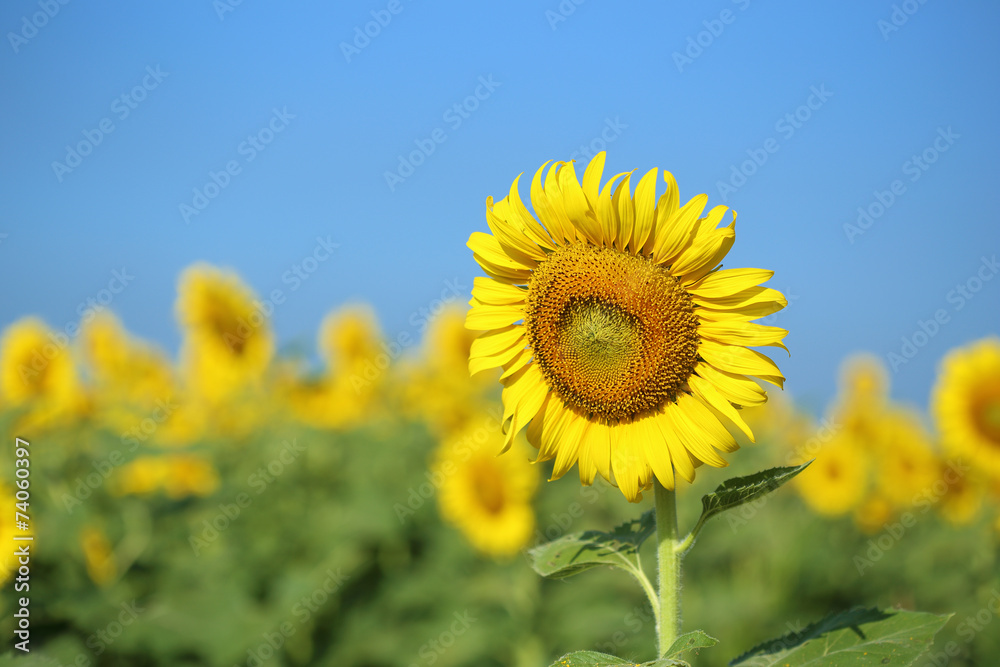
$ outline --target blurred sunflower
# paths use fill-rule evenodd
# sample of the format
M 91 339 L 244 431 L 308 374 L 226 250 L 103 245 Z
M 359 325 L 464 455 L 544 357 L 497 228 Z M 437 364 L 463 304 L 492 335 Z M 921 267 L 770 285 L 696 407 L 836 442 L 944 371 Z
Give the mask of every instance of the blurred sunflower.
M 736 408 L 764 403 L 767 396 L 751 375 L 780 386 L 785 380 L 772 360 L 747 346 L 782 346 L 787 331 L 750 322 L 788 305 L 781 292 L 760 286 L 773 272 L 757 269 L 716 270 L 734 242 L 734 222 L 717 229 L 729 209 L 721 205 L 701 216 L 708 196 L 700 195 L 681 207 L 675 179 L 666 171 L 667 192 L 656 200 L 657 169 L 644 174 L 631 195 L 630 174 L 620 174 L 600 188 L 605 156 L 602 152 L 587 166 L 580 186 L 572 163 L 555 163 L 542 183 L 543 164 L 530 185 L 534 217 L 521 201 L 516 178 L 507 197 L 497 202 L 487 198 L 487 222 L 493 234 L 474 232 L 467 243 L 489 278 L 475 278 L 466 327 L 483 333 L 471 344 L 470 372 L 502 366 L 505 449 L 524 426 L 540 460 L 555 459 L 553 478 L 561 477 L 578 461 L 581 483 L 590 485 L 597 474 L 617 484 L 629 501 L 637 501 L 654 476 L 667 488 L 674 488 L 675 472 L 690 482 L 701 462 L 718 467 L 728 465 L 717 451 L 732 452 L 738 445 L 721 420 L 732 422 L 752 440 L 752 434 Z
M 864 446 L 849 435 L 843 434 L 836 437 L 823 447 L 810 467 L 798 475 L 793 482 L 800 494 L 813 511 L 824 516 L 839 516 L 847 513 L 859 506 L 864 499 L 868 486 L 869 457 Z M 859 523 L 864 524 L 869 522 L 869 518 L 862 518 Z M 879 509 L 879 518 L 883 513 Z
M 893 504 L 878 494 L 868 496 L 855 510 L 854 517 L 856 525 L 867 534 L 873 534 L 883 529 L 885 525 L 895 516 L 895 509 Z
M 201 433 L 204 417 L 194 404 L 183 397 L 179 381 L 165 354 L 128 334 L 117 317 L 105 310 L 81 328 L 80 339 L 83 358 L 94 386 L 95 400 L 101 419 L 120 432 L 125 443 L 149 441 L 173 446 L 191 443 Z
M 879 432 L 876 441 L 869 443 L 869 450 L 875 454 L 879 473 L 875 477 L 878 493 L 896 508 L 910 508 L 918 496 L 932 487 L 939 478 L 940 466 L 930 436 L 924 427 L 918 414 L 905 409 L 893 409 L 880 419 L 877 427 Z
M 183 330 L 182 364 L 189 387 L 196 395 L 214 403 L 231 398 L 245 390 L 259 387 L 274 353 L 274 340 L 269 321 L 252 292 L 235 273 L 202 264 L 185 269 L 180 278 L 176 311 Z
M 117 563 L 111 546 L 103 532 L 91 526 L 87 526 L 81 531 L 80 544 L 84 555 L 87 571 L 92 581 L 100 587 L 104 587 L 111 583 L 117 575 Z
M 842 363 L 839 390 L 835 402 L 835 419 L 844 429 L 863 441 L 875 440 L 878 436 L 877 431 L 889 403 L 889 378 L 887 369 L 881 359 L 869 354 L 857 354 L 849 357 Z
M 534 531 L 535 519 L 531 502 L 538 483 L 538 474 L 526 457 L 515 455 L 498 457 L 495 452 L 504 443 L 500 434 L 493 434 L 479 446 L 476 437 L 457 437 L 443 443 L 438 449 L 432 469 L 435 477 L 442 480 L 438 496 L 441 515 L 445 520 L 459 528 L 474 547 L 481 552 L 493 556 L 511 556 L 528 544 Z
M 16 544 L 13 540 L 14 536 L 28 536 L 34 534 L 30 530 L 26 532 L 16 529 L 15 524 L 16 517 L 15 512 L 16 499 L 15 494 L 16 489 L 0 482 L 0 503 L 4 510 L 0 515 L 0 544 L 4 545 L 0 552 L 0 586 L 5 586 L 7 580 L 18 565 L 17 558 L 13 555 L 14 549 L 12 545 Z
M 117 482 L 112 490 L 118 495 L 147 495 L 160 491 L 165 492 L 170 498 L 179 499 L 191 496 L 207 496 L 214 492 L 219 484 L 219 477 L 213 465 L 203 458 L 192 454 L 175 454 L 164 456 L 146 456 L 140 457 L 124 465 L 120 474 L 116 476 Z
M 376 404 L 379 389 L 384 383 L 387 371 L 393 360 L 383 349 L 382 338 L 374 312 L 367 306 L 355 305 L 344 307 L 327 315 L 322 322 L 318 339 L 319 352 L 325 363 L 324 373 L 319 377 L 303 379 L 297 369 L 285 368 L 279 386 L 296 417 L 305 423 L 318 428 L 342 428 L 360 424 L 370 417 Z
M 496 398 L 492 394 L 499 373 L 480 373 L 471 377 L 467 370 L 470 351 L 476 334 L 465 327 L 467 308 L 450 304 L 429 321 L 419 359 L 408 359 L 400 365 L 399 374 L 403 408 L 409 413 L 424 420 L 439 437 L 448 437 L 467 428 L 487 411 Z
M 982 476 L 973 472 L 969 474 L 953 476 L 942 472 L 941 477 L 949 480 L 948 489 L 941 498 L 938 507 L 939 513 L 946 521 L 954 526 L 961 526 L 969 524 L 977 517 L 982 506 L 986 492 L 986 481 Z M 947 467 L 943 464 L 942 469 Z
M 0 341 L 0 401 L 7 407 L 32 406 L 31 423 L 40 425 L 60 416 L 83 409 L 85 403 L 66 335 L 52 331 L 40 319 L 29 317 L 15 322 L 6 329 Z
M 939 433 L 946 451 L 951 455 L 966 457 L 992 476 L 1000 477 L 1000 338 L 993 336 L 950 351 L 942 363 L 932 397 L 933 410 Z

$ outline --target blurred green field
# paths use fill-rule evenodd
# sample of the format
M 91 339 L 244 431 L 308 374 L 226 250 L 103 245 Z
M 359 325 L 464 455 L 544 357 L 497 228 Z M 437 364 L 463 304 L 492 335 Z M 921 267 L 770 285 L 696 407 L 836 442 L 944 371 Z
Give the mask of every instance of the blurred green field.
M 653 625 L 646 599 L 623 573 L 603 570 L 562 581 L 541 580 L 520 555 L 502 561 L 477 555 L 459 532 L 441 521 L 425 474 L 436 441 L 422 424 L 395 420 L 342 433 L 326 433 L 274 422 L 241 442 L 203 442 L 195 450 L 212 456 L 222 482 L 210 497 L 117 497 L 108 492 L 117 468 L 78 505 L 65 498 L 122 444 L 117 437 L 94 430 L 54 431 L 32 440 L 34 493 L 31 508 L 37 536 L 31 568 L 32 660 L 17 658 L 17 664 L 110 665 L 543 665 L 569 650 L 591 648 L 640 660 L 652 659 Z M 720 665 L 757 642 L 803 626 L 830 611 L 863 604 L 957 613 L 938 639 L 939 651 L 951 640 L 962 650 L 948 665 L 1000 665 L 1000 627 L 982 614 L 999 589 L 996 533 L 985 519 L 957 529 L 928 512 L 859 573 L 854 557 L 870 557 L 870 539 L 849 521 L 816 518 L 789 487 L 761 503 L 710 523 L 684 565 L 684 629 L 702 629 L 724 642 L 698 656 L 695 665 Z M 627 504 L 616 489 L 602 483 L 589 489 L 567 479 L 542 485 L 535 502 L 538 536 L 609 526 L 649 508 L 651 497 L 638 506 Z M 695 520 L 699 494 L 732 473 L 751 472 L 768 464 L 774 451 L 762 443 L 740 452 L 729 471 L 708 471 L 680 495 L 682 527 Z M 89 528 L 107 536 L 113 573 L 99 585 L 92 579 L 81 537 Z M 3 637 L 12 637 L 10 588 L 3 595 Z M 412 491 L 424 502 L 401 519 L 394 505 L 407 503 Z M 655 555 L 643 552 L 649 570 Z

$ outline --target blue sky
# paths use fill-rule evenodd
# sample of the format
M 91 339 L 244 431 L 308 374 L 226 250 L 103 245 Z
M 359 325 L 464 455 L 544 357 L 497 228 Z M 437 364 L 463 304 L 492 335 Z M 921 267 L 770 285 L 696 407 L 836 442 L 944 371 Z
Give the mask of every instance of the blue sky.
M 676 175 L 684 201 L 700 192 L 738 211 L 737 242 L 725 265 L 770 267 L 791 305 L 769 322 L 789 329 L 790 360 L 778 355 L 792 394 L 818 409 L 833 395 L 839 362 L 852 351 L 902 355 L 905 337 L 920 346 L 893 374 L 893 395 L 924 406 L 940 359 L 949 348 L 998 331 L 1000 288 L 992 258 L 1000 253 L 997 106 L 1000 4 L 968 1 L 802 3 L 747 0 L 688 3 L 573 1 L 438 3 L 417 0 L 323 3 L 211 2 L 139 4 L 15 0 L 0 7 L 0 73 L 7 102 L 0 109 L 1 165 L 0 326 L 34 313 L 61 330 L 124 269 L 129 282 L 109 303 L 131 330 L 175 352 L 179 337 L 172 313 L 178 273 L 201 260 L 236 269 L 261 296 L 283 291 L 273 317 L 281 343 L 309 347 L 325 312 L 358 299 L 374 304 L 388 338 L 419 335 L 424 315 L 443 296 L 462 300 L 478 270 L 464 244 L 470 232 L 485 229 L 484 199 L 504 196 L 513 178 L 551 159 L 582 159 L 603 146 L 609 152 L 606 173 L 664 167 Z M 337 245 L 325 261 L 309 260 L 321 243 Z

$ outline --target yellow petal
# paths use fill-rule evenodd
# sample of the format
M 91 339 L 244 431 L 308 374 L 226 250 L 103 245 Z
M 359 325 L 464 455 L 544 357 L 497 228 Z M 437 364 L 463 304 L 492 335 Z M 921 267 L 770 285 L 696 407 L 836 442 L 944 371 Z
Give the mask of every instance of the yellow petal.
M 500 306 L 484 305 L 470 309 L 466 317 L 465 327 L 472 330 L 486 330 L 497 329 L 511 325 L 524 318 L 524 306 Z
M 638 254 L 644 251 L 652 236 L 655 223 L 656 205 L 655 193 L 657 169 L 651 169 L 640 180 L 636 188 L 634 199 L 634 208 L 635 214 L 633 236 L 630 247 L 634 253 Z
M 743 375 L 738 375 L 719 370 L 707 363 L 701 362 L 695 367 L 695 373 L 708 381 L 728 400 L 736 405 L 750 407 L 763 404 L 767 399 L 766 392 L 754 381 Z
M 597 211 L 600 192 L 599 185 L 605 163 L 606 153 L 603 150 L 594 156 L 586 168 L 583 179 L 582 186 L 583 191 L 589 202 L 591 209 Z
M 653 473 L 662 485 L 668 489 L 673 489 L 675 485 L 672 462 L 669 448 L 657 423 L 661 415 L 658 414 L 643 418 L 636 422 L 646 459 L 649 463 Z
M 777 346 L 788 351 L 781 341 L 789 333 L 785 329 L 757 324 L 752 322 L 734 321 L 718 322 L 708 321 L 699 325 L 698 329 L 699 335 L 725 344 L 755 347 L 760 346 Z
M 707 380 L 697 375 L 693 375 L 688 378 L 688 383 L 694 393 L 707 404 L 719 412 L 736 425 L 747 437 L 752 442 L 756 442 L 751 430 L 730 402 Z
M 654 245 L 653 254 L 654 261 L 659 264 L 669 264 L 691 243 L 695 224 L 700 216 L 708 200 L 707 195 L 701 194 L 691 199 L 684 207 L 679 209 L 668 218 L 660 217 L 657 226 L 657 238 Z
M 752 375 L 781 387 L 784 379 L 775 363 L 764 355 L 756 351 L 740 346 L 727 345 L 706 339 L 701 341 L 699 348 L 699 353 L 704 360 L 719 370 L 737 374 Z
M 522 175 L 518 175 L 514 180 L 506 200 L 510 210 L 521 220 L 522 228 L 526 235 L 542 248 L 552 250 L 557 246 L 549 234 L 528 210 L 519 195 L 519 180 Z
M 685 289 L 694 295 L 711 299 L 730 297 L 738 293 L 748 289 L 768 280 L 773 276 L 773 271 L 758 269 L 725 269 L 707 275 Z
M 590 422 L 585 418 L 579 416 L 567 409 L 565 418 L 567 422 L 564 428 L 562 437 L 557 450 L 551 480 L 559 479 L 576 463 L 580 447 Z
M 714 450 L 714 444 L 701 426 L 691 416 L 693 402 L 697 400 L 686 394 L 679 394 L 677 402 L 668 405 L 664 413 L 671 422 L 683 446 L 700 460 L 714 467 L 725 467 L 728 463 Z
M 488 197 L 486 203 L 486 213 L 487 223 L 504 252 L 510 257 L 514 258 L 525 267 L 534 268 L 538 262 L 546 258 L 545 253 L 519 229 L 510 224 L 507 218 L 510 214 L 506 204 L 494 204 L 492 197 Z
M 563 204 L 567 216 L 573 225 L 592 243 L 599 245 L 603 245 L 603 231 L 578 181 L 575 173 L 574 164 L 570 162 L 562 166 L 557 174 Z
M 596 473 L 598 473 L 607 480 L 610 480 L 611 426 L 601 421 L 593 421 L 588 429 L 586 439 L 582 445 L 579 455 L 579 461 L 581 481 L 588 485 L 592 483 Z
M 476 276 L 472 290 L 472 296 L 482 303 L 493 305 L 516 305 L 526 303 L 527 290 L 507 284 L 498 282 L 488 278 Z
M 624 252 L 632 239 L 634 227 L 635 213 L 634 206 L 631 196 L 630 184 L 631 172 L 629 172 L 617 187 L 612 198 L 613 205 L 617 213 L 618 229 L 614 246 Z
M 620 178 L 628 174 L 624 172 L 615 176 L 607 182 L 602 190 L 598 200 L 597 212 L 598 218 L 602 225 L 604 236 L 609 247 L 619 247 L 619 238 L 623 233 L 618 217 L 618 213 L 613 194 L 615 190 L 615 182 Z
M 540 221 L 558 245 L 567 241 L 576 241 L 576 232 L 569 223 L 561 209 L 557 211 L 553 203 L 549 201 L 545 188 L 542 183 L 542 173 L 551 161 L 547 161 L 536 172 L 531 183 L 530 196 L 533 208 Z
M 671 267 L 671 273 L 682 278 L 682 283 L 687 284 L 692 282 L 717 266 L 723 257 L 727 254 L 735 239 L 735 230 L 732 226 L 713 230 L 696 238 L 692 245 L 682 252 Z

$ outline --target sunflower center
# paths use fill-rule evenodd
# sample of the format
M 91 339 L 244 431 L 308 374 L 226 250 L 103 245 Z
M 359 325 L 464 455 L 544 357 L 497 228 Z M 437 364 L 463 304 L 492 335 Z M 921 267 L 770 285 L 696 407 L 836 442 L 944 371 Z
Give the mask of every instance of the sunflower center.
M 489 514 L 494 515 L 499 514 L 505 505 L 505 497 L 503 479 L 493 465 L 488 463 L 478 465 L 474 470 L 472 482 L 474 493 L 480 507 Z
M 996 387 L 989 387 L 973 400 L 972 411 L 972 418 L 977 430 L 998 447 L 1000 447 L 1000 386 Z
M 647 259 L 607 248 L 578 243 L 557 249 L 535 269 L 530 282 L 524 321 L 536 362 L 548 383 L 568 405 L 589 415 L 596 415 L 610 421 L 629 419 L 673 401 L 694 370 L 698 354 L 698 323 L 691 298 L 679 285 L 677 279 Z

